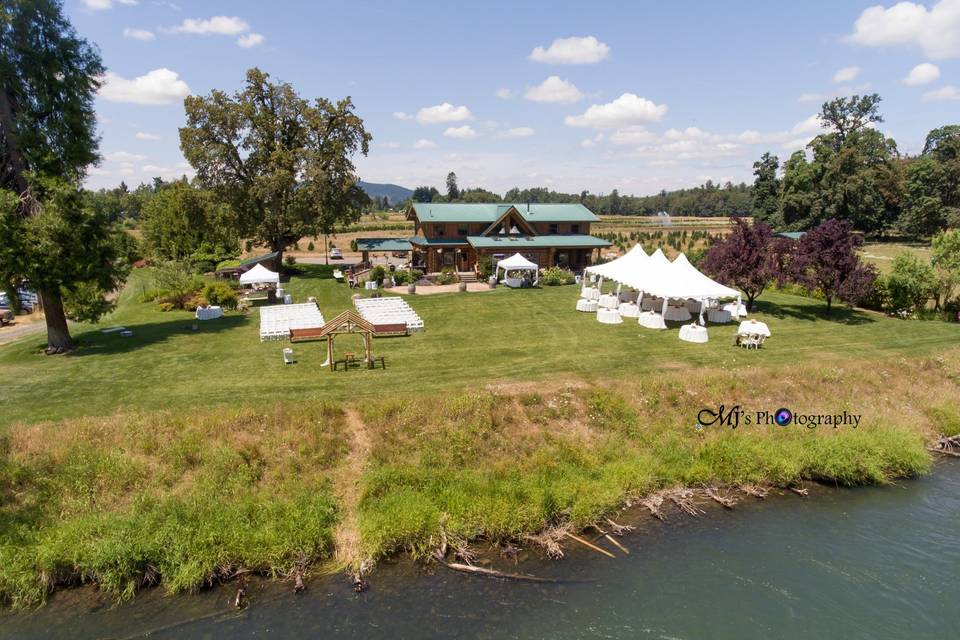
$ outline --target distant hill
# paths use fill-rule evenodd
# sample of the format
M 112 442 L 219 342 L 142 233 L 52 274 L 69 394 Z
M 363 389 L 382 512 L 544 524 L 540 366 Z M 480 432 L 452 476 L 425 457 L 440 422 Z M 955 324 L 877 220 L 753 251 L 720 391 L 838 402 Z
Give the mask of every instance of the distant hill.
M 413 193 L 412 190 L 398 185 L 370 183 L 361 180 L 357 182 L 370 198 L 381 197 L 386 197 L 390 205 L 394 205 L 411 197 Z

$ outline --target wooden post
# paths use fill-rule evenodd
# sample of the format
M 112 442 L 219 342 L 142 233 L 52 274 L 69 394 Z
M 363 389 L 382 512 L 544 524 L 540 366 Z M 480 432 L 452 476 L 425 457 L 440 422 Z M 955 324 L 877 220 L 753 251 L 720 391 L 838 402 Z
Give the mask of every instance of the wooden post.
M 328 335 L 328 357 L 329 367 L 332 372 L 334 370 L 333 351 L 333 334 Z

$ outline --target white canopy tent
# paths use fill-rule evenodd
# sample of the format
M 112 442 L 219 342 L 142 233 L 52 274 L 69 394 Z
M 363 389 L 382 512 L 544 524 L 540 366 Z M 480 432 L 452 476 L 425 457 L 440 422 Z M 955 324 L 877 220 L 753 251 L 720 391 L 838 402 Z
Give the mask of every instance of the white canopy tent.
M 268 269 L 261 264 L 257 264 L 251 269 L 240 276 L 240 283 L 245 285 L 260 284 L 279 284 L 280 277 L 279 274 Z
M 602 279 L 608 279 L 618 283 L 618 293 L 621 286 L 627 286 L 641 291 L 641 301 L 644 295 L 650 295 L 662 298 L 662 315 L 666 312 L 668 299 L 691 299 L 703 302 L 713 299 L 726 298 L 737 298 L 738 309 L 741 301 L 741 292 L 716 282 L 702 273 L 689 263 L 684 254 L 680 254 L 673 262 L 669 261 L 659 248 L 648 257 L 637 244 L 623 256 L 613 261 L 585 269 L 585 273 L 597 275 L 600 279 L 598 286 L 602 285 Z M 701 303 L 701 324 L 703 306 Z
M 503 280 L 508 286 L 515 287 L 519 287 L 522 283 L 517 279 L 508 279 L 506 276 L 509 271 L 531 271 L 536 275 L 539 271 L 539 266 L 524 257 L 518 253 L 515 254 L 507 258 L 498 261 L 495 270 L 495 275 L 499 281 L 500 279 L 499 271 L 503 269 Z M 511 281 L 518 280 L 515 282 Z

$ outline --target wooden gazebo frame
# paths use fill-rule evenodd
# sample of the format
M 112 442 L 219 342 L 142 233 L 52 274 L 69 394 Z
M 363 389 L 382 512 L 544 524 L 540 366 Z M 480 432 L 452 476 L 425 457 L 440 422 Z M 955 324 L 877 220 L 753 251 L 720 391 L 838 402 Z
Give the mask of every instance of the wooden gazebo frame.
M 325 324 L 316 336 L 318 339 L 327 338 L 327 364 L 332 371 L 334 367 L 333 353 L 334 340 L 337 335 L 350 334 L 362 334 L 364 344 L 364 363 L 371 363 L 371 344 L 376 331 L 374 325 L 367 321 L 356 310 L 350 309 L 343 312 Z

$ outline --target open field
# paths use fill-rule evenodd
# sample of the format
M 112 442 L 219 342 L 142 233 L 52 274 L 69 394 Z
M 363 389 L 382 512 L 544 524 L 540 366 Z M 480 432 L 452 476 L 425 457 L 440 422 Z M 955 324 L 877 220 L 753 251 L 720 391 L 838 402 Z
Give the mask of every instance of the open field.
M 326 357 L 321 342 L 294 346 L 298 364 L 285 367 L 281 358 L 282 343 L 258 342 L 258 314 L 231 315 L 191 331 L 192 315 L 185 312 L 160 313 L 154 305 L 135 302 L 148 274 L 138 270 L 121 296 L 119 309 L 98 326 L 73 329 L 84 347 L 71 356 L 50 359 L 39 354 L 44 338 L 34 336 L 0 348 L 0 365 L 5 373 L 0 428 L 12 422 L 107 414 L 125 406 L 145 409 L 263 403 L 317 399 L 340 400 L 469 389 L 492 383 L 567 379 L 585 380 L 629 379 L 643 373 L 700 367 L 790 366 L 799 361 L 829 363 L 897 356 L 928 355 L 959 344 L 960 325 L 939 323 L 910 323 L 873 313 L 837 309 L 833 318 L 822 318 L 822 303 L 806 298 L 768 292 L 759 299 L 757 317 L 769 323 L 774 336 L 761 353 L 737 351 L 730 346 L 735 325 L 711 326 L 711 341 L 704 346 L 679 342 L 676 329 L 660 332 L 646 330 L 630 322 L 614 326 L 600 325 L 592 315 L 573 311 L 577 293 L 573 286 L 530 290 L 499 289 L 482 293 L 414 296 L 409 300 L 426 322 L 426 331 L 408 338 L 378 339 L 374 349 L 386 357 L 387 370 L 332 373 L 319 367 Z M 308 277 L 296 278 L 285 287 L 299 301 L 315 295 L 327 319 L 352 306 L 348 287 L 329 278 L 330 267 L 305 266 Z M 132 338 L 100 333 L 99 328 L 122 324 L 135 332 Z M 342 350 L 353 346 L 348 339 L 339 344 Z
M 809 479 L 854 486 L 923 473 L 931 463 L 924 446 L 938 433 L 960 431 L 960 325 L 937 322 L 914 322 L 840 309 L 828 320 L 814 299 L 765 293 L 756 314 L 774 333 L 763 350 L 747 352 L 731 347 L 734 325 L 710 326 L 711 342 L 699 346 L 678 341 L 675 328 L 657 333 L 630 323 L 610 327 L 574 310 L 575 287 L 412 296 L 410 302 L 426 321 L 426 331 L 410 337 L 375 340 L 374 350 L 387 358 L 387 370 L 322 370 L 323 343 L 294 344 L 297 365 L 282 365 L 281 342 L 258 343 L 257 316 L 232 315 L 190 331 L 191 317 L 183 312 L 162 313 L 135 300 L 150 273 L 137 270 L 107 325 L 123 324 L 135 332 L 129 340 L 91 327 L 74 328 L 83 345 L 74 355 L 39 356 L 42 340 L 34 336 L 0 348 L 2 420 L 0 427 L 0 600 L 22 607 L 40 602 L 55 586 L 92 581 L 121 596 L 158 582 L 171 591 L 187 590 L 249 570 L 276 576 L 349 568 L 399 550 L 423 554 L 437 546 L 442 533 L 457 547 L 479 537 L 537 547 L 557 541 L 542 532 L 582 527 L 638 497 L 671 487 L 766 483 L 783 486 Z M 756 426 L 693 428 L 700 410 L 721 404 L 757 411 L 787 406 L 796 413 L 861 414 L 857 429 Z M 285 287 L 300 301 L 314 294 L 328 320 L 350 305 L 350 290 L 328 278 L 329 269 L 316 265 Z M 338 351 L 356 346 L 341 337 Z
M 891 270 L 894 257 L 901 252 L 908 252 L 916 254 L 923 262 L 929 262 L 931 255 L 931 248 L 929 243 L 873 242 L 865 244 L 860 251 L 861 255 L 866 262 L 874 264 L 881 273 L 887 273 Z

